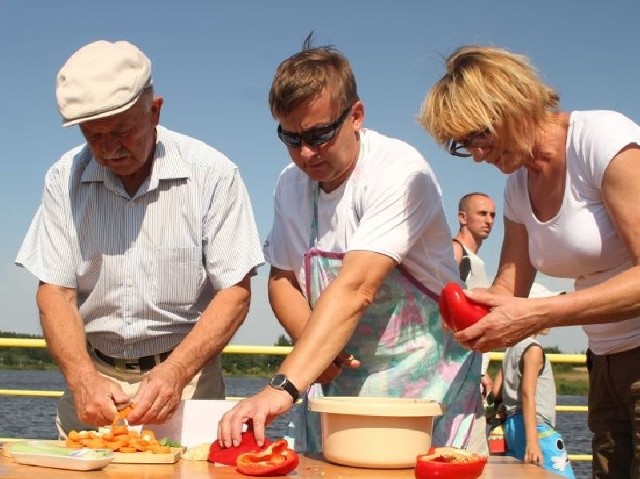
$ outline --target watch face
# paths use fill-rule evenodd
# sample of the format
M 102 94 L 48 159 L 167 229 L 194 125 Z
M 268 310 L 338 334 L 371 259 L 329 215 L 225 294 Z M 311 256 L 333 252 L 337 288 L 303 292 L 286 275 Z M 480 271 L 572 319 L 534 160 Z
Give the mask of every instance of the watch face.
M 283 388 L 287 381 L 287 379 L 285 375 L 281 374 L 276 374 L 272 377 L 270 382 L 272 386 L 276 388 L 281 389 Z
M 300 394 L 296 387 L 288 379 L 284 374 L 278 373 L 273 375 L 268 384 L 273 388 L 278 390 L 282 390 L 288 392 L 291 396 L 294 403 L 300 398 Z

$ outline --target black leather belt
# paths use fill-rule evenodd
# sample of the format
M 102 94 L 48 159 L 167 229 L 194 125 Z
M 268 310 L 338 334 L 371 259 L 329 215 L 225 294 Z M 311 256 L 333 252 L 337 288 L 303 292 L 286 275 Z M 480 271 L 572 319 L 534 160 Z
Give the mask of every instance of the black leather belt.
M 128 359 L 111 357 L 94 348 L 91 348 L 94 354 L 101 360 L 119 370 L 135 372 L 144 372 L 148 371 L 168 358 L 172 351 L 165 352 L 160 354 Z

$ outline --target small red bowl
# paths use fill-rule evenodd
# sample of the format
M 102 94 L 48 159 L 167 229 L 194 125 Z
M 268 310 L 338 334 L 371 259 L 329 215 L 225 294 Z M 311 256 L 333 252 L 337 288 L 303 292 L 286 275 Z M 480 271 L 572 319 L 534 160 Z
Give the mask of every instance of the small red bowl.
M 481 476 L 488 459 L 486 456 L 482 456 L 451 447 L 443 447 L 441 448 L 432 448 L 429 454 L 421 455 L 416 457 L 415 476 L 416 479 L 476 479 Z

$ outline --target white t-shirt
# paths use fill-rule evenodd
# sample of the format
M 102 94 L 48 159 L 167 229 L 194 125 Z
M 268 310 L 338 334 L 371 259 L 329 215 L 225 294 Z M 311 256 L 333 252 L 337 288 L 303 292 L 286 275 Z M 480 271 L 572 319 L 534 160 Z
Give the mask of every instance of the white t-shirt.
M 471 268 L 465 281 L 467 289 L 482 288 L 487 288 L 491 286 L 491 282 L 487 275 L 484 261 L 476 254 L 466 249 L 466 254 L 469 259 Z
M 619 237 L 610 219 L 602 198 L 602 182 L 604 173 L 610 162 L 623 148 L 631 144 L 640 144 L 640 127 L 620 113 L 609 111 L 576 111 L 571 113 L 566 143 L 566 183 L 563 201 L 557 216 L 543 223 L 537 219 L 532 210 L 527 185 L 528 172 L 524 167 L 510 175 L 507 181 L 504 200 L 505 217 L 526 227 L 529 239 L 529 256 L 534 267 L 548 276 L 574 278 L 576 291 L 605 281 L 631 267 L 633 263 L 624 241 Z M 627 320 L 604 324 L 582 326 L 589 339 L 589 348 L 596 354 L 607 354 L 624 351 L 640 346 L 640 317 Z
M 470 270 L 465 280 L 466 288 L 470 290 L 476 288 L 487 288 L 491 286 L 491 282 L 486 273 L 485 263 L 479 256 L 468 249 L 464 248 L 464 255 L 468 257 L 470 262 Z M 482 358 L 481 371 L 481 375 L 486 375 L 490 359 L 490 353 L 483 353 Z
M 361 145 L 356 167 L 348 179 L 337 189 L 329 193 L 319 192 L 318 205 L 318 235 L 317 248 L 329 252 L 346 252 L 356 250 L 366 250 L 386 255 L 402 265 L 423 285 L 438 295 L 446 282 L 459 280 L 451 242 L 451 236 L 444 211 L 440 187 L 431 168 L 417 150 L 404 142 L 384 136 L 374 131 L 362 129 L 360 133 Z M 276 268 L 293 271 L 304 292 L 305 280 L 303 255 L 310 247 L 311 227 L 313 216 L 313 197 L 316 183 L 291 163 L 281 173 L 274 194 L 274 222 L 263 249 L 267 261 Z

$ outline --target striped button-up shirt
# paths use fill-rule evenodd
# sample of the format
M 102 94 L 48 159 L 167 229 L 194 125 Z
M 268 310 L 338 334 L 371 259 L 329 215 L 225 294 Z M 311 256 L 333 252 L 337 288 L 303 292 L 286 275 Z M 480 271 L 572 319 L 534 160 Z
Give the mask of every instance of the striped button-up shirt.
M 90 344 L 109 356 L 128 358 L 157 354 L 172 349 L 188 334 L 217 291 L 232 286 L 264 262 L 257 230 L 248 194 L 236 166 L 220 152 L 201 142 L 159 126 L 152 173 L 132 198 L 128 195 L 118 177 L 94 161 L 89 147 L 82 145 L 70 151 L 51 167 L 46 176 L 42 202 L 32 222 L 16 259 L 16 264 L 27 269 L 42 282 L 77 289 L 78 306 Z

